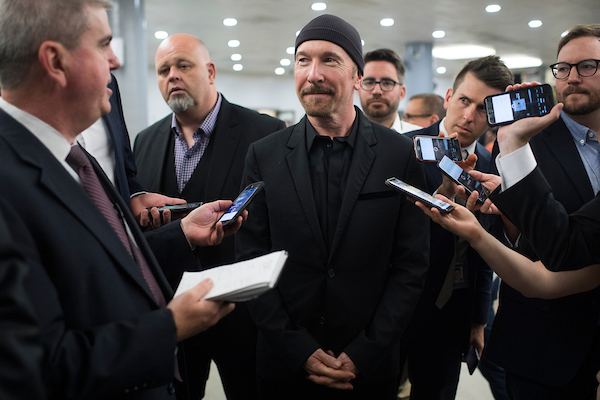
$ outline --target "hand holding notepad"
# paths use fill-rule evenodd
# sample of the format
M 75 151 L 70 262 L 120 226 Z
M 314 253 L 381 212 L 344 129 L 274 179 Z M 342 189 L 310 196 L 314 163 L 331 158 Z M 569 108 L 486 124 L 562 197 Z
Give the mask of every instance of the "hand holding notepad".
M 244 261 L 198 272 L 184 272 L 174 297 L 195 286 L 205 279 L 209 278 L 213 280 L 214 286 L 204 298 L 208 300 L 220 300 L 232 302 L 243 302 L 248 301 L 275 287 L 288 256 L 287 252 L 282 250 Z

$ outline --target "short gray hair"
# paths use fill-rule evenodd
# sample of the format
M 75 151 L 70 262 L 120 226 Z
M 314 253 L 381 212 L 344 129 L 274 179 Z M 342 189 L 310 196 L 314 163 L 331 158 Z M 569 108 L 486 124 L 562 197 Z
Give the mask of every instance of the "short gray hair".
M 108 8 L 112 7 L 112 0 L 0 0 L 0 87 L 4 89 L 14 89 L 23 83 L 36 59 L 39 48 L 44 41 L 51 40 L 61 43 L 68 49 L 75 49 L 79 44 L 80 38 L 89 26 L 84 6 L 88 5 Z

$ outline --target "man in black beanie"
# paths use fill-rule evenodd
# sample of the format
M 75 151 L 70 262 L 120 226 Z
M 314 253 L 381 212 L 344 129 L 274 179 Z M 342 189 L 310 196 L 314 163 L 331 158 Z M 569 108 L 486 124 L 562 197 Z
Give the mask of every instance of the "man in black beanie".
M 236 237 L 237 256 L 244 259 L 281 249 L 289 251 L 289 258 L 276 288 L 248 305 L 259 330 L 257 349 L 257 368 L 260 396 L 264 399 L 395 399 L 399 366 L 398 341 L 409 320 L 422 289 L 428 262 L 428 222 L 407 198 L 384 185 L 387 178 L 395 177 L 418 187 L 424 186 L 424 172 L 414 156 L 410 140 L 383 126 L 371 123 L 353 103 L 353 96 L 361 81 L 364 65 L 360 36 L 354 27 L 334 15 L 321 15 L 305 26 L 296 39 L 295 72 L 296 93 L 307 114 L 298 124 L 273 134 L 249 146 L 242 185 L 259 180 L 265 181 L 265 188 L 250 206 L 250 218 Z

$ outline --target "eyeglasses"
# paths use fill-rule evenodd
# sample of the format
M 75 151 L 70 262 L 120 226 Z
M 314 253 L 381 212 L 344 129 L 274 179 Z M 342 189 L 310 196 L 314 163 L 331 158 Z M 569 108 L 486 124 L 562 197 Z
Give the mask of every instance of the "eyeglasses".
M 569 76 L 572 68 L 576 67 L 578 74 L 582 77 L 589 77 L 594 75 L 597 71 L 600 60 L 594 59 L 587 59 L 580 62 L 576 64 L 572 64 L 564 62 L 560 62 L 549 66 L 553 74 L 556 79 L 567 79 Z
M 401 84 L 391 79 L 383 79 L 380 81 L 376 81 L 372 79 L 367 78 L 362 80 L 361 85 L 362 89 L 367 91 L 371 91 L 375 89 L 376 85 L 379 84 L 382 91 L 388 92 L 393 90 L 396 84 Z
M 427 118 L 434 114 L 430 114 L 416 115 L 404 113 L 403 118 L 404 120 L 408 121 L 409 119 L 420 118 Z

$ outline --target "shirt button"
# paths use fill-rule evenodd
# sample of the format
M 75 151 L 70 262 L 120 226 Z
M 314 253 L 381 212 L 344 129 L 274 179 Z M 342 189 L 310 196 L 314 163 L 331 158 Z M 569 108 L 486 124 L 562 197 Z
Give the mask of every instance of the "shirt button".
M 321 317 L 319 318 L 319 322 L 321 325 L 325 325 L 326 321 L 325 317 Z
M 582 139 L 581 141 L 580 139 L 580 143 L 583 145 L 585 142 L 586 141 Z
M 333 269 L 329 269 L 327 272 L 328 276 L 331 278 L 333 278 L 335 275 L 335 271 Z
M 591 139 L 592 138 L 594 137 L 594 133 L 593 132 L 589 132 L 588 135 Z
M 189 159 L 191 158 L 191 154 L 190 156 L 189 154 L 185 156 L 188 160 Z
M 331 142 L 330 144 L 329 142 L 327 145 L 327 148 L 331 148 L 332 146 Z

